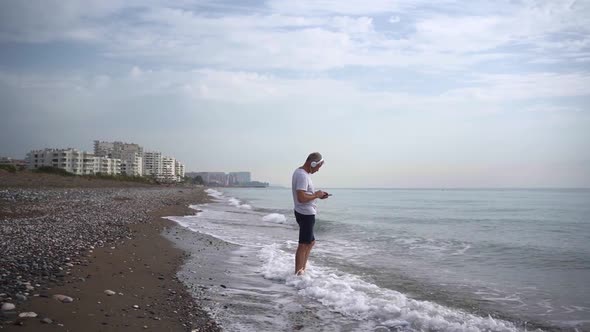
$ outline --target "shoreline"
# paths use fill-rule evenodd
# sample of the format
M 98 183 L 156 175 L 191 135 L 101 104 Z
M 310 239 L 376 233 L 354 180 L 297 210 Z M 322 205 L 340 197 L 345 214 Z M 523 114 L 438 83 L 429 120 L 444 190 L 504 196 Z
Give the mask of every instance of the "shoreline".
M 0 330 L 35 331 L 41 330 L 84 331 L 221 331 L 220 327 L 202 308 L 201 302 L 192 296 L 186 285 L 178 279 L 177 274 L 190 254 L 179 248 L 163 235 L 177 225 L 173 222 L 162 217 L 190 215 L 195 213 L 188 205 L 206 202 L 207 197 L 202 188 L 125 186 L 121 188 L 39 188 L 0 188 L 0 232 L 2 253 L 24 256 L 17 259 L 6 256 L 0 259 L 0 303 L 10 303 L 16 306 L 14 310 L 0 311 Z M 72 253 L 61 262 L 50 254 L 55 248 L 50 239 L 34 232 L 35 228 L 41 234 L 45 229 L 62 243 L 63 238 L 76 244 L 59 254 Z M 37 266 L 38 256 L 44 256 L 43 261 L 51 267 L 44 273 L 24 265 Z M 63 303 L 53 298 L 57 294 L 72 297 L 73 303 Z M 79 205 L 88 214 L 72 215 L 72 208 Z M 108 215 L 107 220 L 93 220 L 97 217 L 86 210 L 97 210 L 97 215 Z M 19 317 L 22 312 L 33 312 L 38 316 L 29 318 Z M 84 234 L 76 228 L 77 223 L 92 230 Z M 116 220 L 117 212 L 126 211 L 125 218 Z M 93 245 L 88 245 L 85 240 L 92 242 L 95 234 L 100 240 Z M 135 210 L 148 205 L 151 212 Z M 44 239 L 40 245 L 35 239 L 36 235 Z M 87 195 L 91 197 L 80 204 L 75 200 L 85 200 Z M 106 295 L 106 290 L 114 291 L 114 295 Z M 77 235 L 85 238 L 78 244 Z M 50 209 L 49 213 L 43 214 L 43 209 Z M 33 241 L 26 238 L 33 233 Z M 87 207 L 89 201 L 96 206 Z

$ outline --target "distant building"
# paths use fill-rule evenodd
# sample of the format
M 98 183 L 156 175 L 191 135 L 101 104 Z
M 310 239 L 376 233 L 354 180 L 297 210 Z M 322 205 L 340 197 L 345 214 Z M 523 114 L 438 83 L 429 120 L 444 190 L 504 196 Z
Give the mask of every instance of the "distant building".
M 130 176 L 143 176 L 143 158 L 135 153 L 132 153 L 121 159 L 121 173 Z
M 94 140 L 94 154 L 97 156 L 104 156 L 114 158 L 123 159 L 124 156 L 134 152 L 140 156 L 143 154 L 143 149 L 140 145 L 133 143 L 126 143 L 117 141 L 113 142 L 109 142 Z
M 185 174 L 185 165 L 181 163 L 173 157 L 165 157 L 159 152 L 144 152 L 143 157 L 143 176 L 152 176 L 160 181 L 171 182 L 180 182 Z
M 185 165 L 176 160 L 175 163 L 175 172 L 177 179 L 177 181 L 181 181 L 184 179 L 185 175 Z
M 94 152 L 95 156 L 113 158 L 121 160 L 121 172 L 126 175 L 133 176 L 141 176 L 143 173 L 143 147 L 137 144 L 131 143 L 126 143 L 117 141 L 113 142 L 109 142 L 94 140 Z
M 202 178 L 204 183 L 211 186 L 225 186 L 227 182 L 227 174 L 223 172 L 192 172 L 191 175 L 196 178 L 198 175 Z
M 152 176 L 157 178 L 162 175 L 163 169 L 163 160 L 161 152 L 144 152 L 143 157 L 143 176 Z
M 95 140 L 94 143 L 94 154 L 95 156 L 99 156 L 110 157 L 112 153 L 114 150 L 114 142 L 106 142 Z
M 167 157 L 163 157 L 162 160 L 162 172 L 159 177 L 162 180 L 169 182 L 173 182 L 177 181 L 175 170 L 176 170 L 175 163 L 176 162 L 174 158 Z
M 27 154 L 27 169 L 36 169 L 43 166 L 56 167 L 77 175 L 86 175 L 99 173 L 113 175 L 121 174 L 121 163 L 120 159 L 104 157 L 95 157 L 94 155 L 84 151 L 80 151 L 76 149 L 68 148 L 66 149 L 53 149 L 33 150 Z
M 34 169 L 44 166 L 49 166 L 63 169 L 71 173 L 80 175 L 101 173 L 114 175 L 123 174 L 130 176 L 150 176 L 162 181 L 174 182 L 183 180 L 185 173 L 185 165 L 172 157 L 163 157 L 161 152 L 144 152 L 143 147 L 134 143 L 116 142 L 110 142 L 94 140 L 94 154 L 70 148 L 64 149 L 48 149 L 31 151 L 27 156 L 26 160 L 20 163 L 30 169 Z M 0 163 L 16 163 L 9 158 L 1 158 Z
M 188 172 L 187 176 L 195 178 L 199 175 L 203 180 L 204 184 L 210 186 L 218 186 L 225 187 L 223 186 L 234 187 L 268 187 L 268 183 L 256 181 L 251 181 L 251 172 L 233 172 L 229 173 L 219 172 Z
M 230 172 L 229 175 L 231 177 L 234 179 L 233 183 L 235 184 L 246 183 L 251 182 L 251 173 L 249 172 Z
M 121 174 L 121 161 L 120 159 L 104 157 L 94 157 L 94 174 L 98 174 L 117 175 Z
M 67 148 L 69 149 L 53 149 L 33 150 L 27 154 L 27 169 L 36 169 L 45 166 L 58 168 L 66 170 L 68 172 L 79 175 L 94 174 L 94 156 L 86 152 L 77 150 L 78 149 Z

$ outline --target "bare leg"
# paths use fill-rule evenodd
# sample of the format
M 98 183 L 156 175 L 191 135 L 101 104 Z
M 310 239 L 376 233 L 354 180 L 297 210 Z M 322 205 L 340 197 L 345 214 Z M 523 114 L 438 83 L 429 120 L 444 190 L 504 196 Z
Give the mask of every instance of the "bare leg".
M 306 265 L 310 254 L 311 250 L 313 247 L 315 243 L 315 240 L 311 242 L 311 243 L 306 246 L 308 248 L 306 248 L 304 260 L 303 267 L 304 271 L 306 269 Z
M 308 245 L 303 243 L 299 243 L 296 253 L 295 258 L 295 274 L 297 274 L 300 270 L 304 269 L 306 260 L 306 255 L 307 247 Z

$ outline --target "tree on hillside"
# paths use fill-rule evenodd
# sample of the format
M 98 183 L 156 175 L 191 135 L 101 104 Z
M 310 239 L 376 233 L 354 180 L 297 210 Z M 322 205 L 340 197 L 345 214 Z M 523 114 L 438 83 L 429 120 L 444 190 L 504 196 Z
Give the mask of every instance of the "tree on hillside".
M 199 175 L 198 175 L 193 179 L 193 183 L 195 184 L 202 185 L 204 184 L 204 182 L 201 176 Z

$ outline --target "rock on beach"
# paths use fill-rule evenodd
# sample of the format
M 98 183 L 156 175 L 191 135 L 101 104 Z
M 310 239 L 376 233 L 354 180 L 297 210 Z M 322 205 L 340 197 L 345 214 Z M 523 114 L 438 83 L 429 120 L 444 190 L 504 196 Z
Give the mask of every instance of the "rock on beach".
M 22 318 L 34 318 L 38 316 L 35 312 L 23 312 L 19 314 L 19 317 Z
M 88 250 L 107 246 L 111 247 L 118 241 L 135 237 L 128 225 L 135 223 L 143 223 L 150 220 L 150 213 L 165 206 L 177 204 L 186 200 L 186 194 L 179 192 L 177 188 L 157 187 L 102 188 L 5 188 L 0 187 L 0 246 L 2 250 L 0 257 L 0 292 L 16 299 L 16 294 L 22 294 L 62 282 L 68 273 L 67 269 L 89 263 Z M 116 197 L 129 197 L 126 201 L 117 200 Z
M 3 303 L 1 309 L 3 311 L 11 311 L 15 309 L 17 307 L 12 303 Z
M 138 236 L 134 224 L 147 223 L 154 219 L 153 212 L 168 206 L 187 206 L 194 203 L 201 191 L 188 195 L 174 187 L 122 187 L 36 188 L 9 188 L 0 183 L 0 288 L 1 317 L 15 317 L 18 313 L 32 315 L 21 311 L 36 310 L 28 307 L 27 301 L 35 301 L 34 297 L 51 298 L 64 304 L 74 301 L 73 295 L 82 298 L 73 291 L 51 290 L 57 287 L 71 282 L 71 274 L 76 275 L 76 271 L 92 264 L 97 251 L 113 247 L 118 249 L 121 244 Z M 137 310 L 136 314 L 143 314 L 141 308 L 150 306 L 143 302 L 127 303 L 126 310 Z M 38 322 L 63 326 L 60 321 L 54 322 L 48 318 Z M 193 325 L 188 318 L 182 318 L 185 329 Z M 12 323 L 26 324 L 27 318 L 21 317 Z M 114 296 L 115 290 L 107 289 L 103 292 L 108 296 Z M 57 304 L 55 309 L 71 311 L 68 307 Z M 76 282 L 83 280 L 94 281 L 89 274 L 86 278 L 77 278 Z M 220 331 L 217 327 L 211 326 L 211 331 Z M 47 313 L 39 311 L 42 319 Z M 129 197 L 125 200 L 115 199 L 118 197 Z M 187 304 L 173 304 L 174 308 Z M 114 288 L 129 295 L 124 289 Z M 4 324 L 0 320 L 0 331 Z
M 63 303 L 70 303 L 74 301 L 75 300 L 71 297 L 65 295 L 57 294 L 53 296 L 54 299 L 59 301 Z

